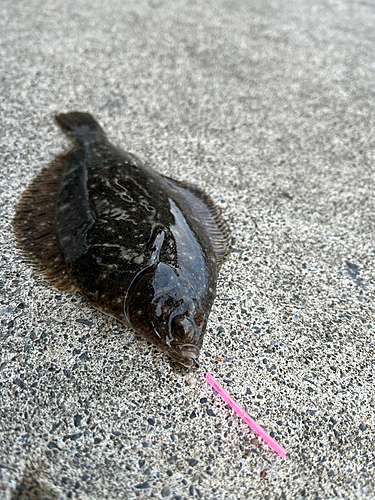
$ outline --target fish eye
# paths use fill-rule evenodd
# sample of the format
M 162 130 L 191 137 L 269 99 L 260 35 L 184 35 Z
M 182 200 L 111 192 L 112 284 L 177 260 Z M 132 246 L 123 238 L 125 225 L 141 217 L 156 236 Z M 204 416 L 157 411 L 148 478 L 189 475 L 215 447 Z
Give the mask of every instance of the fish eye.
M 172 331 L 175 336 L 180 339 L 184 339 L 189 336 L 194 332 L 194 328 L 190 321 L 184 316 L 183 315 L 181 316 L 177 316 L 179 317 L 173 319 L 172 326 Z
M 184 338 L 185 333 L 184 329 L 181 324 L 176 324 L 173 330 L 173 334 L 179 338 L 182 339 Z

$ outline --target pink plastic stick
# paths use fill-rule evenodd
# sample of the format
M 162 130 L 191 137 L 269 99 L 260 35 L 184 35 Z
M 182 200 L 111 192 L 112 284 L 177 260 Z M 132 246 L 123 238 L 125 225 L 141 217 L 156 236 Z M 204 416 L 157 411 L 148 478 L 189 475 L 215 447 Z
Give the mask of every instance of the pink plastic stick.
M 287 451 L 283 448 L 270 436 L 231 398 L 231 397 L 224 389 L 214 378 L 211 374 L 207 373 L 205 377 L 206 379 L 215 390 L 222 398 L 253 431 L 257 434 L 277 453 L 283 458 L 285 458 Z

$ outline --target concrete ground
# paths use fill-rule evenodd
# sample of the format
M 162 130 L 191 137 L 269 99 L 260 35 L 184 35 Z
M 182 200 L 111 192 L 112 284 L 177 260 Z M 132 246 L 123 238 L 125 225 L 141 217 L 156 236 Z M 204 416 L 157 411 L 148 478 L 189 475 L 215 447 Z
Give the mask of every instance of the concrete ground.
M 58 0 L 2 0 L 0 4 L 0 204 L 1 216 L 0 295 L 0 499 L 232 499 L 367 499 L 375 497 L 374 374 L 374 323 L 375 5 L 374 1 L 328 0 L 284 2 L 280 0 L 144 1 Z M 135 153 L 161 173 L 199 184 L 221 206 L 234 238 L 233 251 L 221 270 L 216 301 L 210 318 L 201 357 L 201 368 L 190 371 L 179 367 L 118 322 L 97 312 L 78 296 L 67 296 L 53 289 L 24 263 L 15 247 L 10 222 L 22 192 L 42 167 L 70 145 L 53 122 L 54 114 L 74 110 L 92 112 L 115 144 Z M 289 451 L 285 461 L 261 443 L 209 387 L 202 376 L 209 370 L 250 414 Z

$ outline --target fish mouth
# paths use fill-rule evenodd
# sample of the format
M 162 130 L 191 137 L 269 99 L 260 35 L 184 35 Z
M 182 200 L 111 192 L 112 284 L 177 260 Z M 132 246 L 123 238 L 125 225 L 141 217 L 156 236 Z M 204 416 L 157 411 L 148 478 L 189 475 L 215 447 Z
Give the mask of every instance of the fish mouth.
M 191 367 L 196 359 L 198 358 L 200 351 L 198 347 L 192 344 L 183 344 L 176 349 L 173 356 L 178 362 L 187 367 Z
M 186 344 L 181 346 L 180 347 L 180 354 L 185 358 L 191 359 L 195 359 L 198 358 L 200 350 L 194 345 L 190 344 Z

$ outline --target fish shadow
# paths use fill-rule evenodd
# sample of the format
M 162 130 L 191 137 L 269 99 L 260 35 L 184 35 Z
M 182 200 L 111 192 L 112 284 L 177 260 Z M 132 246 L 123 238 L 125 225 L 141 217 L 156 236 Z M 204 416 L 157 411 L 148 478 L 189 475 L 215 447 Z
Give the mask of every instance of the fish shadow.
M 59 496 L 50 486 L 45 483 L 40 479 L 38 471 L 33 468 L 32 469 L 28 469 L 22 479 L 20 479 L 15 489 L 12 490 L 11 500 L 58 500 Z

